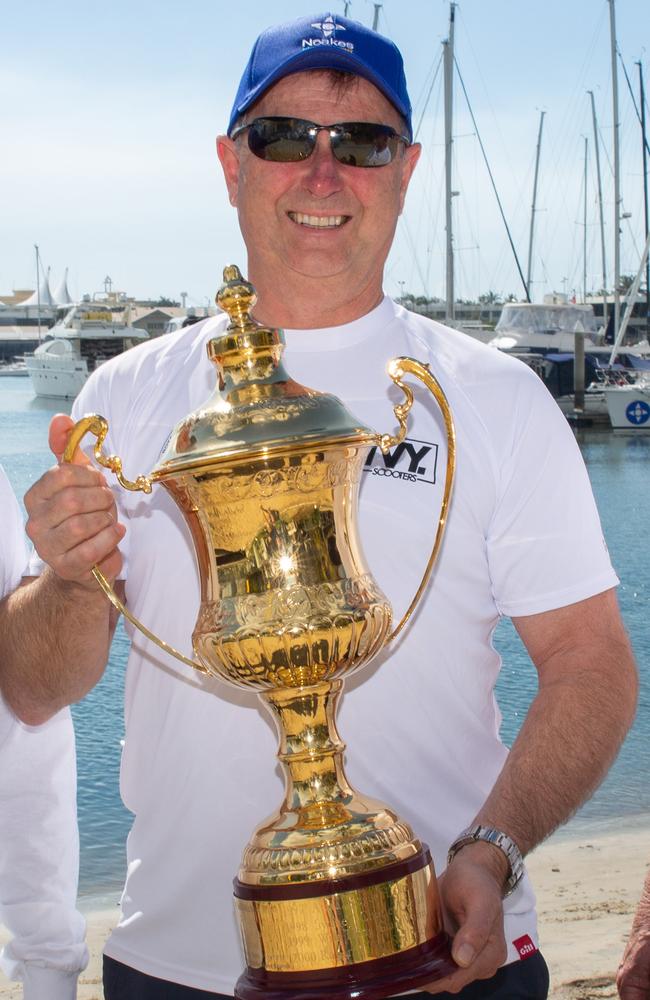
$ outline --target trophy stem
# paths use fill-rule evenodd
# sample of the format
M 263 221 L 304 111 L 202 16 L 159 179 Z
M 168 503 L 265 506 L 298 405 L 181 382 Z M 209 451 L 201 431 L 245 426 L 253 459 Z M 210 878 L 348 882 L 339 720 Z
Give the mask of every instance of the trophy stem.
M 234 888 L 247 968 L 236 985 L 235 998 L 245 1000 L 379 1000 L 446 976 L 454 969 L 444 928 L 430 853 L 391 809 L 354 791 L 342 770 L 345 746 L 336 729 L 335 714 L 343 682 L 338 679 L 306 687 L 275 689 L 261 695 L 273 713 L 279 733 L 279 757 L 286 774 L 286 797 L 280 811 L 256 830 L 244 854 Z
M 265 692 L 263 697 L 274 714 L 279 734 L 279 748 L 278 757 L 285 771 L 286 794 L 283 812 L 288 811 L 296 816 L 297 826 L 305 830 L 336 826 L 350 818 L 345 803 L 353 793 L 344 773 L 343 760 L 345 744 L 341 739 L 336 728 L 335 715 L 342 688 L 342 680 L 334 680 L 303 688 L 287 688 Z

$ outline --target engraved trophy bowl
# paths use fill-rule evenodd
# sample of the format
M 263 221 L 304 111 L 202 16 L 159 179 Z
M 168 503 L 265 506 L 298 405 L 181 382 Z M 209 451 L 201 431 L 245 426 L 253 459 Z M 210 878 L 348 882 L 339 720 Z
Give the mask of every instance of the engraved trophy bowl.
M 195 545 L 202 597 L 192 637 L 195 659 L 187 658 L 148 630 L 125 607 L 97 566 L 93 571 L 110 600 L 154 643 L 197 669 L 258 693 L 274 715 L 286 785 L 285 799 L 277 813 L 257 828 L 245 849 L 233 887 L 247 965 L 234 994 L 240 1000 L 346 1000 L 386 998 L 453 972 L 430 852 L 391 808 L 356 792 L 346 779 L 335 713 L 345 676 L 371 660 L 405 625 L 426 586 L 441 542 L 453 482 L 455 443 L 452 418 L 444 394 L 427 366 L 407 357 L 391 360 L 387 372 L 406 397 L 393 409 L 400 426 L 397 436 L 381 435 L 358 422 L 335 396 L 306 388 L 289 378 L 282 364 L 282 331 L 261 326 L 250 317 L 256 293 L 236 267 L 228 267 L 216 301 L 231 317 L 226 331 L 208 342 L 208 353 L 217 368 L 217 385 L 210 399 L 176 426 L 153 472 L 132 482 L 123 476 L 121 459 L 101 452 L 109 426 L 98 414 L 82 418 L 71 431 L 64 459 L 69 461 L 87 431 L 95 435 L 94 457 L 114 473 L 123 487 L 149 493 L 156 482 L 165 486 L 184 514 Z M 433 393 L 443 413 L 449 441 L 443 502 L 432 551 L 420 587 L 399 624 L 393 629 L 391 606 L 368 570 L 360 545 L 357 524 L 358 490 L 368 448 L 378 446 L 385 452 L 403 439 L 414 394 L 402 377 L 412 373 Z

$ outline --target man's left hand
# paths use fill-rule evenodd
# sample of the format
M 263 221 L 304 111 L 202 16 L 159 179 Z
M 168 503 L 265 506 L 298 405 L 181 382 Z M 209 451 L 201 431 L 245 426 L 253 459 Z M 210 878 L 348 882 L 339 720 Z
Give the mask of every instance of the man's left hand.
M 452 956 L 459 967 L 454 974 L 420 988 L 432 994 L 446 991 L 455 993 L 474 980 L 491 978 L 505 961 L 507 952 L 504 935 L 502 895 L 507 865 L 500 858 L 498 849 L 486 844 L 471 844 L 460 850 L 438 882 L 442 905 L 448 931 L 453 935 Z

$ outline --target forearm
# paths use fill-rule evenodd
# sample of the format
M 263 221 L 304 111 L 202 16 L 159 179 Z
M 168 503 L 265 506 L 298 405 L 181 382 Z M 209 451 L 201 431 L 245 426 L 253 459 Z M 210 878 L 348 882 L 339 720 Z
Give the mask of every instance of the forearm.
M 30 726 L 42 723 L 62 707 L 82 698 L 99 680 L 107 662 L 115 619 L 110 605 L 98 586 L 91 587 L 61 579 L 47 567 L 43 574 L 15 591 L 0 604 L 0 686 L 6 700 L 17 716 Z
M 609 635 L 606 650 L 596 640 L 591 648 L 583 648 L 572 656 L 563 653 L 557 663 L 546 665 L 540 680 L 540 688 L 499 777 L 476 819 L 507 832 L 525 854 L 571 816 L 599 784 L 612 762 L 632 721 L 636 702 L 636 673 L 630 648 L 624 636 L 613 638 Z

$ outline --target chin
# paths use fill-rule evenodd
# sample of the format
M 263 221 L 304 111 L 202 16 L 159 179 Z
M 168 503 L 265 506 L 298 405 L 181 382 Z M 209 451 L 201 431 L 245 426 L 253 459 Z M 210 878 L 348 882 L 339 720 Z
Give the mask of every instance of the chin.
M 339 255 L 334 256 L 326 253 L 312 254 L 301 253 L 285 256 L 285 263 L 286 271 L 295 273 L 303 277 L 326 280 L 350 273 L 350 262 L 348 257 L 343 258 Z

